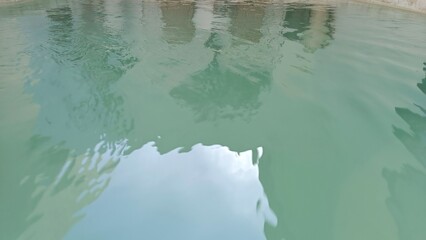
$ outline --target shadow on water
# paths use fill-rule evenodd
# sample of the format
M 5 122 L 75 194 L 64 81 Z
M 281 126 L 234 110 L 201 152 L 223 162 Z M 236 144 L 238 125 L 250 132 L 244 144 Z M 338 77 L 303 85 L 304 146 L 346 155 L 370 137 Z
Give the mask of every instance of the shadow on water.
M 422 239 L 426 234 L 426 138 L 426 109 L 422 106 L 416 105 L 420 113 L 417 113 L 405 108 L 395 108 L 396 113 L 409 125 L 410 133 L 400 128 L 394 127 L 394 134 L 412 154 L 418 162 L 423 168 L 407 164 L 399 171 L 392 171 L 388 169 L 384 169 L 383 174 L 388 184 L 390 195 L 387 201 L 388 207 L 395 220 L 399 230 L 400 239 Z M 418 88 L 426 95 L 426 61 L 422 70 L 425 72 L 425 77 L 422 82 L 417 84 Z

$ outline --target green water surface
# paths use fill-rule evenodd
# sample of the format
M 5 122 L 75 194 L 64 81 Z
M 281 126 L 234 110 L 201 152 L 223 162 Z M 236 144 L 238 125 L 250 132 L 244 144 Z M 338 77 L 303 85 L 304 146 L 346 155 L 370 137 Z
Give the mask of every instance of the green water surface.
M 303 4 L 263 1 L 238 2 L 218 1 L 56 0 L 37 0 L 0 6 L 0 239 L 71 240 L 135 239 L 162 240 L 426 240 L 426 15 L 358 3 Z

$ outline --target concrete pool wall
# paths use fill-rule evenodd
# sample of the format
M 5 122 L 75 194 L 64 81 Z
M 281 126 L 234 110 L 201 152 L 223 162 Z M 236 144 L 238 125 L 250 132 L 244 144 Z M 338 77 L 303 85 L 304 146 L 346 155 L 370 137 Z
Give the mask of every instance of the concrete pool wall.
M 426 0 L 360 0 L 363 2 L 373 3 L 395 7 L 412 10 L 416 11 L 420 11 L 426 13 Z
M 363 2 L 388 6 L 393 7 L 421 12 L 426 13 L 426 0 L 355 0 L 353 1 Z M 266 0 L 264 1 L 281 2 L 339 2 L 339 0 Z M 27 1 L 25 0 L 0 0 L 0 4 L 5 3 L 9 3 L 20 2 Z M 340 0 L 340 2 L 347 2 L 351 0 L 349 0 Z M 235 0 L 233 1 L 237 1 L 239 0 Z

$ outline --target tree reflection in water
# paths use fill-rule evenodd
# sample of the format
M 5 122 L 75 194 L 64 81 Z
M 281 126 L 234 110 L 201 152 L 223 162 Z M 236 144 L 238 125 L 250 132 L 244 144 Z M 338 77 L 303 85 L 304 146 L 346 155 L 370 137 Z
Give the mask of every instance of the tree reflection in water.
M 215 4 L 215 12 L 223 18 L 230 18 L 230 23 L 227 27 L 229 31 L 213 30 L 204 46 L 214 51 L 213 57 L 207 68 L 194 74 L 186 81 L 170 91 L 170 95 L 192 109 L 199 121 L 211 121 L 217 119 L 235 118 L 236 117 L 247 118 L 256 112 L 260 105 L 258 98 L 263 90 L 271 84 L 271 76 L 275 61 L 279 56 L 277 49 L 266 45 L 267 38 L 261 41 L 262 35 L 261 30 L 264 25 L 265 5 L 240 4 L 236 3 L 224 8 L 219 4 Z
M 4 201 L 18 206 L 6 208 L 5 215 L 10 216 L 4 236 L 10 239 L 22 238 L 51 239 L 61 239 L 68 230 L 81 216 L 75 215 L 78 211 L 98 197 L 108 184 L 108 176 L 114 168 L 126 147 L 124 141 L 120 140 L 132 127 L 132 123 L 121 119 L 122 98 L 114 94 L 112 89 L 122 75 L 138 61 L 130 53 L 128 44 L 119 36 L 123 26 L 114 25 L 105 13 L 104 1 L 90 3 L 64 4 L 55 8 L 50 8 L 45 12 L 47 28 L 44 36 L 30 36 L 30 40 L 44 38 L 31 49 L 31 68 L 36 73 L 27 80 L 25 88 L 39 106 L 34 132 L 27 133 L 25 147 L 14 162 L 10 162 L 10 169 L 20 169 L 19 176 L 13 176 L 21 182 L 10 182 L 17 185 L 7 187 L 14 191 L 7 194 Z M 52 219 L 60 219 L 53 229 L 51 226 Z M 106 139 L 105 133 L 114 140 Z
M 422 239 L 426 234 L 426 138 L 426 109 L 422 106 L 416 104 L 420 113 L 417 113 L 405 108 L 396 108 L 395 111 L 409 126 L 411 133 L 394 126 L 394 134 L 412 154 L 422 167 L 418 167 L 408 164 L 404 165 L 400 171 L 392 171 L 388 169 L 384 170 L 383 174 L 388 184 L 390 196 L 387 202 L 390 211 L 394 217 L 399 230 L 400 239 L 414 239 L 412 240 Z M 426 63 L 425 61 L 423 69 L 425 73 L 425 78 L 416 86 L 426 95 Z

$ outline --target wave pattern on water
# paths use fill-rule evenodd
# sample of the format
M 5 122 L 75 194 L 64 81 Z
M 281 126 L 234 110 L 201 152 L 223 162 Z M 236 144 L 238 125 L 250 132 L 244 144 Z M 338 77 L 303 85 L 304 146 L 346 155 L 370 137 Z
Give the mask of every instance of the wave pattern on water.
M 126 0 L 65 1 L 37 0 L 30 2 L 0 7 L 0 186 L 0 239 L 11 239 L 157 239 L 287 239 L 291 240 L 426 239 L 425 226 L 425 105 L 426 19 L 422 15 L 355 3 L 284 3 L 269 1 L 147 1 Z

